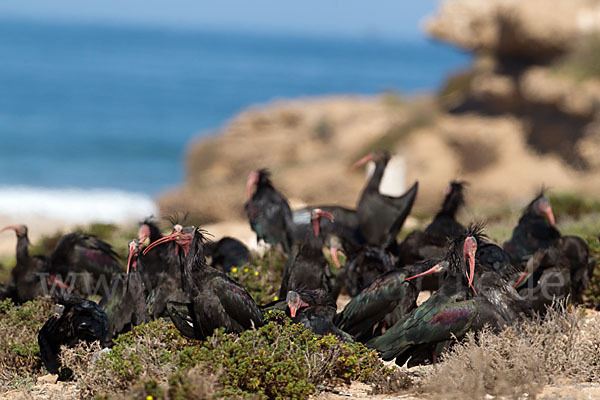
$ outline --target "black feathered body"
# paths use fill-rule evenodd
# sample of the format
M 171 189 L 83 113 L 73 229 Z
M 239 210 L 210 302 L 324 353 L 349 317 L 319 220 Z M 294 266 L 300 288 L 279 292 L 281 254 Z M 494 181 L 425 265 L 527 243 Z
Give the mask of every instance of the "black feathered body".
M 190 300 L 189 307 L 195 338 L 204 339 L 209 336 L 218 328 L 225 328 L 225 331 L 239 333 L 247 329 L 261 326 L 263 322 L 262 313 L 252 298 L 244 288 L 224 273 L 206 264 L 204 254 L 204 240 L 201 232 L 196 230 L 186 261 L 184 278 L 186 282 L 184 288 Z
M 519 265 L 523 266 L 529 258 L 538 250 L 547 248 L 555 244 L 561 235 L 559 231 L 548 222 L 544 216 L 540 214 L 536 207 L 537 202 L 542 198 L 543 192 L 531 202 L 525 209 L 517 225 L 514 229 L 511 237 L 508 241 L 504 243 L 503 247 L 510 257 L 511 261 L 514 265 Z
M 207 256 L 211 256 L 211 266 L 212 266 L 226 273 L 230 272 L 231 268 L 236 267 L 240 267 L 246 264 L 252 264 L 252 257 L 248 248 L 240 241 L 234 238 L 229 237 L 225 237 L 216 242 L 209 242 L 206 246 Z
M 285 298 L 289 290 L 297 291 L 301 289 L 309 290 L 318 289 L 323 289 L 331 293 L 333 276 L 330 270 L 329 263 L 323 253 L 322 247 L 308 242 L 296 242 L 293 247 L 292 251 L 287 260 L 281 285 L 279 295 L 280 298 Z
M 416 301 L 419 291 L 415 285 L 405 279 L 419 272 L 412 270 L 401 269 L 391 271 L 379 276 L 349 302 L 340 313 L 336 315 L 334 321 L 338 327 L 352 335 L 359 341 L 366 341 L 379 334 L 384 330 L 394 325 L 398 320 L 406 315 L 416 307 Z
M 399 265 L 411 265 L 419 261 L 443 257 L 445 253 L 448 239 L 465 233 L 465 227 L 456 220 L 456 214 L 464 204 L 464 182 L 452 181 L 449 186 L 450 190 L 445 197 L 441 207 L 430 224 L 426 227 L 424 231 L 412 231 L 399 246 Z M 436 290 L 437 286 L 432 287 L 427 287 L 428 290 Z M 424 284 L 434 283 L 426 279 Z
M 105 294 L 110 286 L 113 275 L 121 273 L 123 269 L 118 262 L 118 256 L 109 244 L 91 235 L 79 232 L 72 232 L 61 237 L 49 259 L 49 273 L 61 280 L 83 295 Z
M 61 345 L 72 347 L 81 341 L 89 342 L 98 341 L 104 345 L 108 329 L 108 318 L 102 309 L 94 302 L 71 297 L 67 299 L 61 299 L 57 301 L 65 307 L 60 316 L 54 315 L 43 325 L 38 335 L 38 342 L 43 363 L 49 372 L 68 378 L 69 373 L 64 373 L 60 370 L 61 366 L 59 357 Z
M 359 199 L 356 209 L 360 228 L 362 235 L 369 245 L 387 248 L 396 244 L 395 240 L 401 228 L 413 205 L 418 189 L 418 183 L 416 183 L 405 193 L 398 197 L 394 197 L 381 194 L 379 189 L 384 172 L 390 157 L 389 153 L 385 151 L 379 151 L 375 160 L 375 170 L 364 188 Z
M 300 297 L 309 306 L 301 308 L 292 320 L 295 323 L 301 323 L 307 329 L 311 329 L 315 334 L 324 335 L 332 334 L 345 341 L 350 342 L 354 341 L 352 336 L 340 329 L 334 324 L 333 320 L 335 316 L 337 307 L 336 303 L 332 296 L 326 291 L 322 289 L 315 289 L 311 290 L 300 290 L 298 293 Z
M 370 246 L 365 246 L 357 254 L 346 262 L 342 275 L 346 292 L 352 297 L 356 296 L 359 293 L 378 277 L 396 268 L 392 255 L 389 252 L 378 247 Z
M 149 321 L 150 317 L 146 303 L 146 294 L 141 273 L 137 270 L 133 270 L 128 274 L 123 274 L 118 278 L 112 291 L 112 295 L 103 309 L 106 313 L 109 320 L 109 325 L 107 337 L 107 342 L 113 339 L 119 334 L 129 331 L 133 327 Z M 140 267 L 138 262 L 138 268 Z
M 294 240 L 293 235 L 293 224 L 292 213 L 286 198 L 275 189 L 271 182 L 267 171 L 261 170 L 259 173 L 259 179 L 256 190 L 250 199 L 246 202 L 245 207 L 251 228 L 257 235 L 257 241 L 263 240 L 267 243 L 274 245 L 281 245 L 286 252 L 290 251 Z

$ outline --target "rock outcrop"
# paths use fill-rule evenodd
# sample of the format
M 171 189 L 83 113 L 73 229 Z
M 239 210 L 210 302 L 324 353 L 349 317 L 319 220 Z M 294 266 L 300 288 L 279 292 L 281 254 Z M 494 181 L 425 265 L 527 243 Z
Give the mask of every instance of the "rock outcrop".
M 489 115 L 509 115 L 522 121 L 526 126 L 524 133 L 527 143 L 538 152 L 557 154 L 572 167 L 581 170 L 596 169 L 598 162 L 588 147 L 599 141 L 597 130 L 600 112 L 600 2 L 589 0 L 492 0 L 488 1 L 468 0 L 454 0 L 443 3 L 439 13 L 426 22 L 426 29 L 435 38 L 474 52 L 476 60 L 472 68 L 450 78 L 440 96 L 443 106 L 450 112 L 457 114 L 472 112 Z
M 600 27 L 600 4 L 593 0 L 449 0 L 443 2 L 440 10 L 435 17 L 429 19 L 426 24 L 426 29 L 431 36 L 438 39 L 477 53 L 491 53 L 501 58 L 526 60 L 530 62 L 546 62 L 564 54 L 570 50 L 581 36 L 598 31 Z

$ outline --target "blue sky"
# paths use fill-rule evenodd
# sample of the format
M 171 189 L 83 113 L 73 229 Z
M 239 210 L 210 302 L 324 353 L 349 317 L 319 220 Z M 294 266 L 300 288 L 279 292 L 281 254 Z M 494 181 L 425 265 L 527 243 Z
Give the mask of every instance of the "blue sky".
M 276 32 L 302 34 L 363 37 L 369 36 L 403 40 L 416 38 L 422 35 L 419 24 L 423 16 L 434 13 L 438 0 L 403 1 L 399 0 L 220 0 L 208 2 L 193 0 L 110 0 L 97 1 L 77 0 L 0 0 L 0 15 L 48 20 L 71 20 L 102 23 L 156 25 L 171 27 Z

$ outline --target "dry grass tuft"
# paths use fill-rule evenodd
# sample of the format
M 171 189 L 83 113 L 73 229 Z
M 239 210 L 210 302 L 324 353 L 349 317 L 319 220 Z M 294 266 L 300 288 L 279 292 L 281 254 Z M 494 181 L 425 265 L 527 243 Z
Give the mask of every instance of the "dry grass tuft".
M 81 344 L 71 349 L 63 349 L 62 362 L 73 371 L 79 395 L 83 398 L 98 396 L 118 396 L 163 399 L 226 397 L 230 398 L 253 397 L 264 399 L 287 398 L 306 398 L 320 388 L 358 380 L 373 385 L 378 392 L 389 392 L 406 385 L 407 379 L 403 374 L 395 374 L 383 365 L 375 353 L 356 343 L 345 343 L 333 336 L 319 336 L 290 321 L 281 313 L 274 312 L 269 316 L 284 317 L 283 321 L 273 320 L 258 329 L 246 331 L 239 335 L 225 334 L 223 330 L 218 330 L 205 341 L 187 340 L 170 324 L 160 319 L 135 327 L 132 332 L 121 335 L 115 340 L 113 348 L 99 355 L 99 344 Z
M 14 387 L 15 383 L 29 381 L 31 377 L 40 372 L 42 367 L 37 339 L 38 331 L 51 314 L 53 304 L 50 300 L 42 299 L 25 303 L 19 306 L 14 305 L 9 299 L 0 302 L 0 387 Z
M 188 339 L 183 338 L 172 324 L 162 319 L 135 327 L 132 331 L 119 336 L 111 350 L 99 356 L 100 347 L 98 343 L 87 344 L 81 343 L 70 349 L 63 349 L 62 358 L 64 364 L 73 370 L 74 377 L 77 382 L 77 387 L 82 398 L 88 398 L 105 393 L 123 393 L 139 382 L 156 381 L 157 385 L 162 384 L 167 384 L 169 378 L 177 369 L 177 364 L 179 360 L 178 353 L 188 343 Z
M 526 393 L 533 395 L 545 385 L 566 381 L 579 382 L 588 382 L 596 380 L 600 377 L 600 328 L 598 318 L 586 318 L 583 309 L 567 310 L 564 306 L 558 309 L 549 311 L 544 320 L 529 321 L 496 334 L 488 330 L 468 335 L 464 342 L 455 346 L 431 372 L 423 381 L 420 389 L 424 392 L 442 395 L 446 398 L 463 398 L 466 392 L 473 398 L 482 398 L 488 395 L 517 398 Z

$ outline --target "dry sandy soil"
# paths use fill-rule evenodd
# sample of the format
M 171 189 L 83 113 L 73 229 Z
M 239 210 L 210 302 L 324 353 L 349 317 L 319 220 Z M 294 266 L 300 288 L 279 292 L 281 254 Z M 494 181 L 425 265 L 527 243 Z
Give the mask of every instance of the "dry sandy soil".
M 57 375 L 45 375 L 38 378 L 36 382 L 29 391 L 13 390 L 0 394 L 0 400 L 24 400 L 37 399 L 48 400 L 59 399 L 70 400 L 79 398 L 74 383 L 56 382 Z M 443 396 L 434 397 L 415 393 L 410 393 L 387 395 L 376 395 L 370 394 L 370 386 L 360 383 L 353 383 L 348 386 L 342 386 L 316 394 L 310 399 L 339 400 L 351 398 L 366 399 L 389 400 L 398 399 L 409 400 L 443 398 Z M 542 400 L 562 399 L 567 400 L 585 400 L 600 399 L 600 383 L 581 383 L 550 386 L 545 387 L 541 392 L 533 396 L 525 393 L 520 399 L 536 398 Z M 496 399 L 494 396 L 487 396 L 486 400 Z

